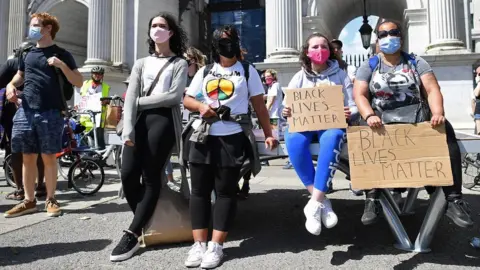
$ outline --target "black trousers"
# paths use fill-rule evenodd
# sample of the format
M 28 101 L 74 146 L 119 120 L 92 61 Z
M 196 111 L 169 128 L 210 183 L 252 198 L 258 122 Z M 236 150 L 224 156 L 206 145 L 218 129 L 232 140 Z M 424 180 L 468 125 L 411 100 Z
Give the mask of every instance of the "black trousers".
M 447 140 L 447 144 L 450 157 L 451 167 L 452 172 L 453 176 L 453 186 L 448 186 L 442 187 L 447 200 L 450 201 L 461 198 L 462 196 L 462 177 L 461 156 L 460 149 L 458 145 L 454 129 L 450 122 L 446 121 L 445 126 Z M 367 198 L 377 198 L 378 194 L 377 190 L 369 190 L 365 192 Z M 428 193 L 431 194 L 435 191 L 435 187 L 425 187 Z
M 161 108 L 144 111 L 141 116 L 135 127 L 135 146 L 124 146 L 122 157 L 122 170 L 121 174 L 123 189 L 128 203 L 134 214 L 134 218 L 128 229 L 139 236 L 143 228 L 153 215 L 160 193 L 162 176 L 164 173 L 163 168 L 175 144 L 175 135 L 171 109 L 167 108 Z M 139 181 L 142 176 L 142 182 Z
M 209 227 L 211 215 L 211 191 L 216 190 L 216 199 L 213 214 L 213 229 L 219 231 L 228 232 L 233 222 L 236 213 L 237 205 L 237 196 L 238 179 L 241 167 L 227 167 L 221 168 L 214 165 L 206 164 L 190 163 L 191 185 L 192 189 L 190 199 L 190 208 L 192 227 L 194 230 L 199 229 L 205 229 Z

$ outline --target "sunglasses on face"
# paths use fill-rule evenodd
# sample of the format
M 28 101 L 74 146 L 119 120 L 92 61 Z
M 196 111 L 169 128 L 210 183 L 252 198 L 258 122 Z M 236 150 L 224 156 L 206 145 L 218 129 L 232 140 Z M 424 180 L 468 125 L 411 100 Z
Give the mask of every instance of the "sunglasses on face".
M 392 29 L 388 31 L 383 30 L 378 32 L 377 37 L 380 39 L 384 38 L 388 36 L 397 37 L 399 37 L 401 33 L 399 29 Z

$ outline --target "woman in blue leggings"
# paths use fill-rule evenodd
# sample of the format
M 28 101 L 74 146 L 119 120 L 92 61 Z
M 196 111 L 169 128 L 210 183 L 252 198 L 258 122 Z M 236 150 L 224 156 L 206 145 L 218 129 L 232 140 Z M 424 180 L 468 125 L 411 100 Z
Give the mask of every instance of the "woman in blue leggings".
M 322 221 L 326 228 L 332 228 L 337 224 L 338 219 L 332 208 L 330 201 L 325 197 L 328 187 L 334 176 L 345 134 L 345 130 L 339 129 L 291 133 L 287 131 L 285 135 L 286 145 L 291 163 L 300 179 L 312 195 L 304 210 L 306 218 L 306 230 L 315 235 L 319 235 L 322 227 Z M 300 59 L 302 63 L 302 70 L 296 73 L 290 82 L 287 88 L 309 88 L 321 85 L 343 85 L 344 109 L 347 121 L 351 114 L 357 111 L 352 95 L 352 82 L 335 57 L 329 41 L 326 37 L 314 32 L 306 41 L 302 48 Z M 309 148 L 312 141 L 317 136 L 320 146 L 316 170 L 315 170 Z M 285 117 L 291 117 L 291 108 L 285 107 L 282 112 Z

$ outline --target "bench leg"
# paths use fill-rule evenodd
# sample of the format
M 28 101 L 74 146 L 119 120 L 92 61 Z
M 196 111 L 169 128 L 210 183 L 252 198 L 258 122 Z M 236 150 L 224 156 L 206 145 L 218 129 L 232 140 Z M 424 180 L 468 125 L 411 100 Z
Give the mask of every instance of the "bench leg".
M 402 215 L 413 215 L 414 213 L 414 211 L 412 211 L 413 207 L 418 196 L 418 194 L 420 190 L 419 188 L 409 188 L 407 197 L 402 208 Z
M 415 243 L 414 250 L 415 252 L 424 253 L 430 252 L 431 250 L 429 247 L 430 245 L 439 222 L 445 211 L 446 204 L 447 204 L 443 190 L 441 187 L 437 187 L 435 192 L 432 196 L 430 204 L 427 211 Z
M 384 215 L 390 226 L 393 234 L 397 241 L 397 244 L 394 244 L 395 248 L 406 251 L 412 251 L 413 246 L 399 218 L 394 209 L 385 195 L 390 192 L 387 190 L 382 190 L 386 192 L 381 192 L 379 199 L 383 210 Z
M 398 205 L 395 201 L 392 195 L 388 189 L 381 189 L 381 193 L 383 194 L 390 204 L 394 211 L 395 211 L 396 215 L 400 215 L 401 213 L 400 207 Z

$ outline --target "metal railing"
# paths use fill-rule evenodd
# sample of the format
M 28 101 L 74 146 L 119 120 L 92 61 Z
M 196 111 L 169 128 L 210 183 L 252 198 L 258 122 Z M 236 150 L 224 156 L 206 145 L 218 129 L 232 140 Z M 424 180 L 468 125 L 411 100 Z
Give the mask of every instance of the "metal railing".
M 368 60 L 370 58 L 371 54 L 348 54 L 344 56 L 344 60 L 346 61 L 348 65 L 350 65 L 354 66 L 358 68 L 363 62 Z

